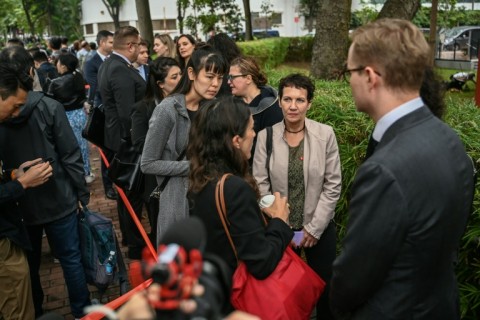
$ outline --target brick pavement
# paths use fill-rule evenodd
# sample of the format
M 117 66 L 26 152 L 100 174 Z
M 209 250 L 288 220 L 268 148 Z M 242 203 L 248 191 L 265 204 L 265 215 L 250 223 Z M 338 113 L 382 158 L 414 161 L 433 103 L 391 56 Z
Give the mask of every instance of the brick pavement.
M 68 294 L 64 280 L 62 270 L 60 264 L 53 262 L 53 257 L 51 254 L 47 239 L 43 237 L 42 252 L 42 259 L 40 271 L 41 281 L 45 296 L 43 307 L 46 312 L 54 312 L 64 316 L 66 320 L 74 319 L 70 312 Z M 105 197 L 101 179 L 100 166 L 100 156 L 96 148 L 92 146 L 90 158 L 92 171 L 97 177 L 90 186 L 91 196 L 89 207 L 92 211 L 100 212 L 113 220 L 118 240 L 121 242 L 121 237 L 115 200 L 110 200 Z M 119 297 L 119 286 L 116 285 L 109 288 L 104 295 L 101 302 L 105 303 Z M 98 298 L 98 293 L 95 287 L 89 286 L 91 294 L 91 298 Z M 127 269 L 130 261 L 126 256 L 127 247 L 122 247 L 122 253 L 124 256 Z M 149 232 L 149 226 L 144 212 L 144 217 L 142 221 L 147 232 Z

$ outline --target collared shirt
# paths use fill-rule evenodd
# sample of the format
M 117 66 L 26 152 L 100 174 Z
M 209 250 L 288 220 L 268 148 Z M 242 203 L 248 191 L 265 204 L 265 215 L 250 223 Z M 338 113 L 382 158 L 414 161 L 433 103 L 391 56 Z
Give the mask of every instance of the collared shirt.
M 102 54 L 98 51 L 97 52 L 97 53 L 100 57 L 102 60 L 102 61 L 106 61 L 104 60 L 108 57 Z
M 375 141 L 380 142 L 384 134 L 390 126 L 394 124 L 398 120 L 408 114 L 424 106 L 424 103 L 420 97 L 417 97 L 401 105 L 389 112 L 379 119 L 376 125 L 372 135 Z
M 122 58 L 126 61 L 128 65 L 132 65 L 132 64 L 129 60 L 128 58 L 121 54 L 117 52 L 113 51 L 112 55 L 113 54 L 114 54 Z
M 140 74 L 142 78 L 146 81 L 147 80 L 146 77 L 146 73 L 144 65 L 141 65 L 137 68 L 136 68 Z

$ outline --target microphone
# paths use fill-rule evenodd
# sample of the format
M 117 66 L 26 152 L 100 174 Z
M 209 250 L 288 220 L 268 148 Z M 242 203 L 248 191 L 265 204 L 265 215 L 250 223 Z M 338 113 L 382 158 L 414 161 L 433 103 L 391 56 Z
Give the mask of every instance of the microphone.
M 172 244 L 176 244 L 184 248 L 188 252 L 193 249 L 197 249 L 203 254 L 205 250 L 207 238 L 206 233 L 206 229 L 202 221 L 197 217 L 193 216 L 176 222 L 172 224 L 161 238 L 160 243 L 165 245 Z

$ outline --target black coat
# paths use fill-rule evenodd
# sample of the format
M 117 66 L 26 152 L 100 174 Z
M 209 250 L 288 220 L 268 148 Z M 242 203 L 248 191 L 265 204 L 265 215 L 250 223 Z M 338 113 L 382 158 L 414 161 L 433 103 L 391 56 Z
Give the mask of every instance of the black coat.
M 140 155 L 142 152 L 149 126 L 149 121 L 156 106 L 154 101 L 146 103 L 143 99 L 135 104 L 134 109 L 132 116 L 132 129 L 131 133 L 132 143 L 135 148 Z M 152 192 L 158 185 L 156 179 L 155 175 L 145 174 L 145 183 L 144 200 L 148 201 Z
M 97 78 L 98 72 L 103 61 L 99 54 L 95 53 L 91 59 L 87 60 L 84 64 L 83 69 L 83 73 L 86 81 L 90 87 L 88 91 L 87 101 L 90 105 L 95 106 L 99 106 L 102 102 L 100 92 L 97 85 Z
M 16 180 L 0 184 L 0 239 L 7 238 L 12 242 L 24 249 L 31 249 L 30 244 L 24 223 L 22 215 L 18 207 L 17 202 L 24 194 L 24 190 L 21 184 Z
M 26 161 L 38 158 L 52 158 L 53 176 L 44 184 L 35 188 L 27 189 L 24 196 L 19 202 L 19 207 L 24 216 L 27 225 L 37 225 L 51 222 L 71 214 L 78 208 L 78 200 L 86 205 L 89 201 L 90 194 L 84 178 L 83 162 L 79 146 L 65 113 L 63 106 L 57 101 L 47 97 L 43 93 L 30 91 L 26 103 L 22 108 L 18 116 L 0 124 L 0 143 L 1 157 L 6 168 L 17 168 Z
M 372 155 L 360 167 L 353 183 L 349 212 L 349 217 L 343 250 L 333 264 L 330 298 L 332 309 L 339 313 L 349 314 L 354 319 L 459 319 L 458 293 L 454 270 L 458 246 L 466 225 L 473 197 L 473 166 L 465 151 L 463 144 L 453 130 L 435 116 L 424 106 L 399 119 L 388 128 Z
M 98 88 L 100 91 L 104 108 L 105 118 L 105 136 L 104 143 L 107 148 L 117 153 L 120 146 L 121 138 L 130 138 L 131 118 L 134 108 L 134 104 L 139 101 L 144 97 L 146 88 L 146 83 L 140 75 L 133 65 L 127 63 L 125 59 L 113 53 L 101 66 L 98 75 Z
M 287 224 L 280 219 L 272 219 L 265 228 L 254 190 L 241 178 L 237 176 L 230 176 L 226 181 L 224 187 L 224 195 L 227 213 L 227 218 L 230 223 L 230 232 L 237 251 L 239 260 L 243 261 L 252 275 L 259 279 L 264 279 L 273 272 L 283 255 L 284 251 L 289 244 L 293 236 L 293 232 Z M 207 242 L 206 251 L 223 258 L 229 267 L 232 276 L 237 264 L 236 259 L 216 209 L 215 194 L 216 182 L 210 182 L 202 191 L 197 194 L 190 195 L 190 214 L 197 216 L 204 222 L 207 232 Z

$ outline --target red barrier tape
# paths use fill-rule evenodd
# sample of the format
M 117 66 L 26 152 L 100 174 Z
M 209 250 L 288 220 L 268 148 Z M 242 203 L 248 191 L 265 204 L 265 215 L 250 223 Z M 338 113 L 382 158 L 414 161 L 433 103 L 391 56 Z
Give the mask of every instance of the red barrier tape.
M 105 307 L 109 308 L 113 310 L 117 309 L 118 308 L 128 301 L 134 294 L 143 290 L 149 286 L 153 281 L 152 279 L 148 279 L 143 283 L 116 299 L 106 304 Z M 98 312 L 92 312 L 80 319 L 85 320 L 99 320 L 104 318 L 106 316 L 102 313 Z
M 145 241 L 148 248 L 155 260 L 157 260 L 157 256 L 156 251 L 153 246 L 150 240 L 141 223 L 137 217 L 130 203 L 123 190 L 119 187 L 115 186 L 127 209 Z M 104 306 L 113 310 L 117 309 L 125 303 L 136 293 L 147 288 L 154 280 L 150 279 L 116 299 L 111 301 Z M 103 319 L 105 315 L 97 312 L 93 312 L 81 318 L 83 320 L 96 320 Z M 98 146 L 97 148 L 102 159 L 107 168 L 109 167 L 109 162 L 102 150 Z

